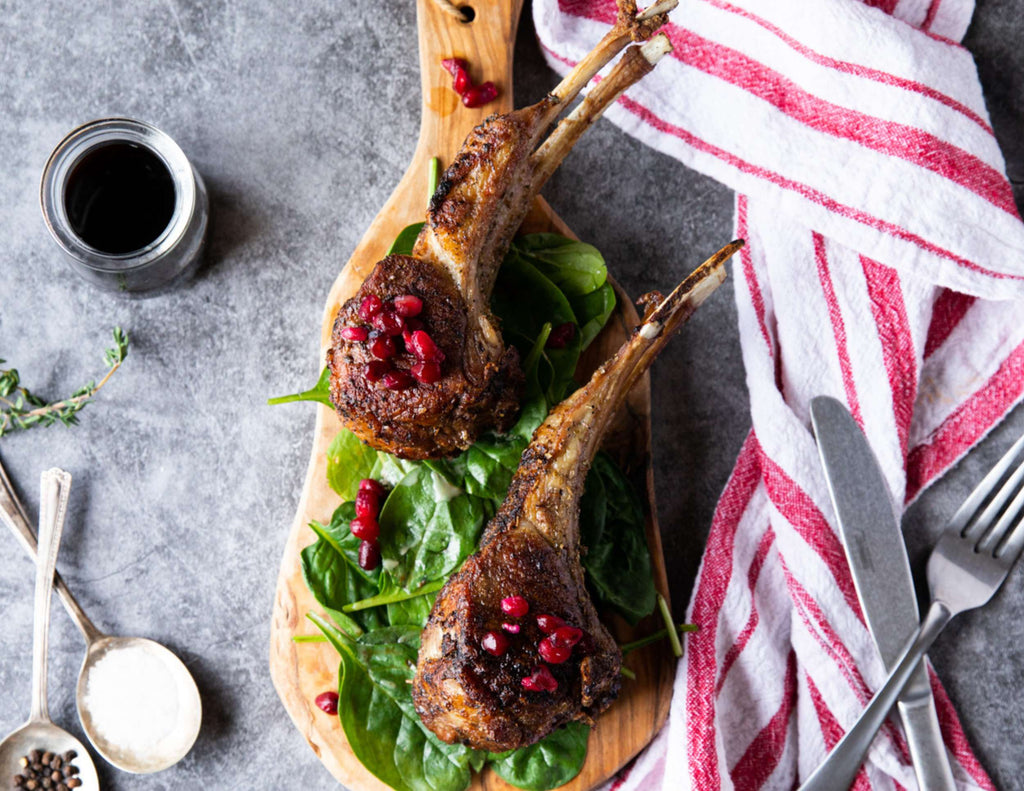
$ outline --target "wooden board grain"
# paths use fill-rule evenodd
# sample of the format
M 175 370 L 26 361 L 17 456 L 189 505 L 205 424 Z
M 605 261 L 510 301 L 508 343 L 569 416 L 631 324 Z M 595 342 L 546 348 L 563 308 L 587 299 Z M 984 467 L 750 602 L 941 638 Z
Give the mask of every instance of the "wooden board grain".
M 470 129 L 488 114 L 511 109 L 512 48 L 522 0 L 481 0 L 473 4 L 476 15 L 471 25 L 458 22 L 431 0 L 417 0 L 422 92 L 422 117 L 419 143 L 408 171 L 370 226 L 330 290 L 324 310 L 318 363 L 317 374 L 330 340 L 331 325 L 339 307 L 358 287 L 402 228 L 424 219 L 429 159 L 436 156 L 449 163 Z M 316 539 L 307 524 L 312 520 L 327 522 L 340 500 L 327 484 L 325 451 L 341 425 L 333 411 L 318 405 L 312 449 L 302 494 L 283 550 L 272 615 L 270 655 L 271 677 L 287 712 L 322 762 L 341 783 L 354 791 L 383 791 L 387 788 L 361 765 L 352 752 L 336 717 L 326 715 L 313 704 L 317 694 L 337 687 L 338 658 L 332 647 L 322 643 L 294 643 L 293 637 L 317 631 L 305 617 L 308 612 L 323 612 L 302 581 L 300 551 Z M 625 665 L 636 674 L 636 680 L 625 680 L 620 697 L 592 728 L 584 770 L 564 789 L 587 791 L 611 777 L 652 739 L 667 717 L 676 662 L 663 642 L 629 655 Z M 656 588 L 668 599 L 668 589 L 654 503 L 650 456 L 650 385 L 646 375 L 633 392 L 606 440 L 604 448 L 614 455 L 646 496 L 648 541 L 654 563 Z M 493 79 L 501 92 L 499 102 L 473 111 L 463 107 L 450 86 L 450 77 L 438 66 L 442 57 L 463 57 L 471 64 L 474 80 Z M 579 369 L 586 376 L 617 349 L 638 319 L 630 301 L 618 288 L 619 306 L 608 326 L 586 353 Z M 555 231 L 571 236 L 571 232 L 543 200 L 538 200 L 523 226 L 523 232 Z M 663 625 L 655 615 L 633 628 L 611 616 L 610 629 L 622 643 L 650 633 Z M 512 788 L 487 769 L 475 777 L 471 788 L 501 791 Z

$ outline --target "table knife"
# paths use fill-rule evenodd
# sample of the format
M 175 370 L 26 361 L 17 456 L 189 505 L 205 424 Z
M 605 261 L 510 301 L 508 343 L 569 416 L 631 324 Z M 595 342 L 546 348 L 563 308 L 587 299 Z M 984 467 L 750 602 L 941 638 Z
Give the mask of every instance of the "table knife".
M 844 405 L 836 399 L 822 396 L 812 400 L 811 417 L 830 494 L 837 516 L 842 540 L 862 609 L 887 670 L 891 670 L 920 621 L 912 576 L 904 542 L 888 489 L 877 461 L 860 428 Z M 925 662 L 921 661 L 897 705 L 904 727 L 919 785 L 923 791 L 954 791 L 956 787 L 939 726 Z

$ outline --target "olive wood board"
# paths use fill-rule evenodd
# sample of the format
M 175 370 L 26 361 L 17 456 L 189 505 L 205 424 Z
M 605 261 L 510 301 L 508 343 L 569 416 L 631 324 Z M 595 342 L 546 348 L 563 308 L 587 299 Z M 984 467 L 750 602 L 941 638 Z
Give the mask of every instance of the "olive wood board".
M 470 129 L 491 113 L 511 110 L 512 48 L 522 0 L 482 0 L 474 4 L 475 18 L 471 24 L 461 23 L 430 0 L 417 0 L 422 91 L 422 116 L 419 143 L 408 170 L 363 237 L 329 292 L 323 316 L 319 357 L 310 377 L 318 375 L 330 342 L 332 323 L 341 304 L 352 296 L 404 226 L 424 220 L 429 162 L 436 155 L 444 164 L 451 161 Z M 331 774 L 351 791 L 385 791 L 387 787 L 363 767 L 350 748 L 337 716 L 327 715 L 313 703 L 318 693 L 337 688 L 339 657 L 328 643 L 295 643 L 293 637 L 317 633 L 305 614 L 323 611 L 303 582 L 299 553 L 317 538 L 307 525 L 312 520 L 327 522 L 341 500 L 326 482 L 326 450 L 342 424 L 332 410 L 318 404 L 309 466 L 297 510 L 285 543 L 273 605 L 269 663 L 274 686 L 294 723 Z M 580 774 L 562 788 L 574 791 L 588 791 L 610 778 L 650 742 L 667 718 L 676 663 L 665 640 L 630 654 L 624 663 L 637 677 L 624 680 L 619 698 L 597 720 L 589 738 L 587 758 Z M 650 385 L 646 374 L 632 392 L 603 444 L 638 487 L 645 505 L 647 538 L 652 557 L 656 588 L 668 599 L 668 587 L 656 515 L 650 456 Z M 582 357 L 577 375 L 585 378 L 620 346 L 639 319 L 628 297 L 615 285 L 619 302 L 610 322 Z M 439 64 L 442 57 L 465 57 L 475 80 L 492 79 L 501 93 L 497 101 L 480 109 L 463 108 Z M 572 233 L 543 200 L 538 198 L 520 231 Z M 624 643 L 652 633 L 664 625 L 655 614 L 633 628 L 614 615 L 605 619 L 616 639 Z M 474 776 L 470 788 L 495 791 L 513 788 L 488 769 Z

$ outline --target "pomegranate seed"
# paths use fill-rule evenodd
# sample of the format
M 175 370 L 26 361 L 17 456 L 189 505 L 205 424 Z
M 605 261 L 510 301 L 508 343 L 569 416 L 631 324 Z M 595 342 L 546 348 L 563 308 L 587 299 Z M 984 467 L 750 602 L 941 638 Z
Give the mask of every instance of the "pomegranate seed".
M 574 322 L 566 322 L 553 329 L 550 334 L 546 343 L 546 348 L 557 349 L 565 348 L 575 336 L 576 328 Z
M 379 514 L 380 508 L 379 498 L 375 491 L 361 490 L 357 493 L 355 500 L 355 511 L 357 517 L 366 517 L 376 519 Z
M 371 541 L 363 540 L 359 545 L 358 561 L 361 568 L 367 571 L 373 571 L 380 563 L 381 557 L 379 544 L 375 541 Z
M 557 616 L 548 614 L 540 614 L 536 616 L 536 621 L 539 629 L 545 634 L 551 634 L 559 628 L 566 625 L 563 619 Z
M 376 518 L 365 516 L 358 516 L 350 522 L 350 532 L 357 538 L 362 539 L 364 543 L 369 542 L 374 542 L 378 539 L 380 530 Z
M 546 666 L 541 665 L 536 668 L 530 676 L 525 677 L 520 681 L 523 688 L 529 691 L 553 691 L 557 689 L 558 685 L 557 681 Z
M 481 639 L 481 646 L 489 653 L 494 656 L 499 657 L 505 653 L 508 647 L 508 639 L 506 635 L 497 631 L 488 631 Z
M 462 94 L 462 101 L 464 105 L 469 108 L 476 108 L 487 104 L 497 98 L 498 94 L 497 90 L 492 82 L 486 82 L 479 85 L 470 85 Z
M 453 88 L 458 94 L 462 95 L 471 84 L 468 72 L 468 65 L 464 60 L 456 58 L 442 60 L 442 66 L 453 76 Z
M 390 369 L 390 364 L 381 360 L 374 360 L 367 364 L 364 374 L 364 378 L 371 383 L 377 383 Z
M 383 302 L 376 294 L 370 294 L 363 299 L 360 305 L 358 313 L 361 319 L 365 322 L 369 323 L 375 315 L 379 313 L 383 308 Z
M 423 384 L 432 384 L 441 379 L 441 368 L 439 363 L 433 362 L 420 362 L 412 365 L 411 372 L 416 381 Z
M 423 330 L 416 330 L 411 335 L 407 343 L 408 348 L 418 360 L 428 362 L 435 362 L 439 363 L 444 360 L 445 355 L 435 343 L 428 333 Z
M 387 360 L 394 356 L 397 352 L 397 348 L 394 341 L 390 336 L 382 335 L 371 341 L 369 348 L 372 355 L 381 360 Z
M 315 703 L 321 710 L 330 715 L 336 715 L 338 710 L 339 696 L 337 692 L 331 691 L 326 691 L 316 696 Z
M 519 624 L 506 622 L 502 624 L 502 629 L 512 634 L 518 634 L 521 628 Z
M 538 651 L 543 660 L 551 664 L 559 664 L 568 660 L 572 652 L 572 648 L 568 646 L 564 646 L 553 641 L 553 636 L 548 636 L 541 641 L 538 646 Z
M 458 70 L 454 76 L 453 81 L 453 88 L 461 97 L 472 85 L 468 72 L 467 70 Z
M 410 348 L 411 338 L 413 333 L 418 330 L 422 330 L 424 326 L 423 322 L 416 318 L 408 318 L 405 322 L 405 326 L 403 330 L 402 336 L 407 348 Z
M 501 600 L 500 607 L 505 614 L 518 618 L 526 615 L 529 611 L 529 603 L 525 598 L 519 595 L 512 595 Z
M 460 58 L 448 58 L 441 61 L 442 66 L 451 74 L 454 76 L 460 69 L 464 71 L 469 67 L 466 61 Z
M 372 317 L 371 322 L 374 328 L 380 332 L 388 336 L 397 336 L 402 334 L 404 322 L 401 317 L 392 309 L 383 309 Z
M 366 327 L 358 326 L 345 326 L 341 332 L 341 336 L 346 340 L 356 342 L 366 341 L 370 333 Z
M 394 308 L 396 313 L 403 318 L 409 318 L 417 316 L 422 312 L 423 306 L 423 302 L 421 298 L 413 295 L 403 295 L 394 298 Z
M 359 486 L 359 491 L 368 491 L 374 493 L 379 499 L 383 499 L 387 492 L 385 486 L 380 482 L 374 479 L 361 479 Z
M 414 384 L 414 379 L 408 372 L 400 370 L 393 370 L 385 374 L 382 378 L 382 382 L 387 389 L 394 390 L 406 390 Z
M 583 631 L 576 627 L 567 625 L 560 627 L 550 634 L 548 638 L 553 644 L 565 647 L 570 649 L 578 643 L 583 638 Z

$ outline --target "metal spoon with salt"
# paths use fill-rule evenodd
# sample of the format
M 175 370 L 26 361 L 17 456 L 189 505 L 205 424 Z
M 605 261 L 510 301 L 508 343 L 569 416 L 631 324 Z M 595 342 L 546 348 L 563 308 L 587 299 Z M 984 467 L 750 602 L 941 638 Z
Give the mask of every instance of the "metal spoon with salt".
M 110 763 L 121 770 L 134 773 L 151 773 L 170 767 L 186 755 L 197 738 L 201 722 L 201 701 L 195 681 L 182 661 L 163 645 L 147 638 L 109 636 L 101 632 L 86 615 L 58 574 L 54 574 L 54 585 L 66 610 L 86 641 L 87 651 L 78 677 L 76 702 L 82 726 L 95 749 Z M 24 510 L 0 464 L 0 516 L 17 536 L 31 557 L 36 554 L 36 541 Z M 160 708 L 171 724 L 155 733 L 149 721 L 144 729 L 133 727 L 132 716 L 148 719 L 144 701 L 136 701 L 126 720 L 112 705 L 132 694 L 166 694 Z M 129 684 L 110 685 L 112 675 Z
M 98 791 L 99 784 L 94 764 L 82 744 L 71 734 L 55 725 L 49 717 L 47 698 L 47 656 L 51 592 L 57 554 L 65 520 L 71 475 L 56 468 L 42 473 L 42 488 L 39 537 L 40 552 L 36 564 L 34 608 L 32 701 L 29 721 L 0 742 L 0 777 L 10 778 L 23 772 L 18 760 L 36 750 L 62 754 L 72 751 L 76 753 L 74 764 L 78 767 L 81 791 Z

